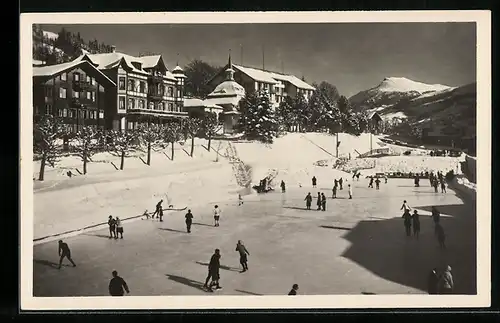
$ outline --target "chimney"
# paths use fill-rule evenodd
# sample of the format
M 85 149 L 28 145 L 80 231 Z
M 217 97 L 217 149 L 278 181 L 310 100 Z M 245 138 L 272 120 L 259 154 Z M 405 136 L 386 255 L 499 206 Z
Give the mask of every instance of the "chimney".
M 116 51 L 116 46 L 114 45 L 111 46 L 112 53 L 115 53 Z

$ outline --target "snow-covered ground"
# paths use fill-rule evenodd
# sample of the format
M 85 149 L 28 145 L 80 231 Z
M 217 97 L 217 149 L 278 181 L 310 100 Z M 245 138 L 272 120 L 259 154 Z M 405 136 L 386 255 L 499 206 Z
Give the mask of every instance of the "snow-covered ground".
M 331 167 L 335 162 L 335 136 L 319 133 L 292 133 L 276 139 L 272 145 L 250 142 L 212 141 L 212 151 L 206 151 L 207 141 L 196 138 L 194 157 L 190 157 L 190 139 L 184 145 L 176 144 L 174 160 L 170 160 L 170 146 L 163 151 L 153 152 L 151 166 L 145 164 L 146 157 L 144 151 L 125 159 L 124 170 L 119 172 L 120 159 L 107 153 L 101 153 L 93 156 L 86 175 L 81 175 L 82 162 L 75 156 L 64 157 L 55 168 L 46 167 L 44 182 L 34 180 L 34 210 L 35 239 L 105 222 L 109 214 L 123 218 L 140 215 L 147 209 L 152 212 L 157 201 L 163 198 L 165 207 L 171 204 L 175 207 L 205 208 L 209 205 L 237 199 L 237 195 L 245 190 L 237 183 L 235 171 L 226 155 L 234 152 L 243 163 L 252 168 L 252 181 L 254 185 L 270 173 L 276 174 L 275 186 L 279 185 L 279 181 L 284 180 L 288 187 L 310 186 L 312 176 L 316 176 L 320 185 L 332 183 L 334 178 L 350 178 L 346 172 Z M 395 171 L 456 170 L 457 158 L 409 156 L 386 157 L 375 159 L 356 159 L 358 153 L 364 153 L 370 150 L 370 134 L 363 134 L 359 137 L 339 133 L 339 157 L 352 157 L 345 171 L 361 166 L 369 160 L 376 163 L 373 171 Z M 375 149 L 389 146 L 373 135 L 371 148 Z M 35 160 L 33 178 L 37 179 L 40 163 Z M 325 161 L 327 167 L 317 166 L 318 161 Z M 71 179 L 66 174 L 68 170 L 75 174 Z

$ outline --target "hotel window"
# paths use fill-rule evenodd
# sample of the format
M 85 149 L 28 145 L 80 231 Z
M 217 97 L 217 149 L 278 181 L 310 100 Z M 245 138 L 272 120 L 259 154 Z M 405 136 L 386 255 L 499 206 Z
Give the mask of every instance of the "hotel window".
M 125 98 L 124 96 L 120 96 L 119 99 L 119 108 L 120 110 L 124 110 L 126 109 L 125 104 Z
M 90 84 L 91 82 L 91 78 L 88 74 L 86 77 L 86 82 Z
M 142 93 L 146 93 L 145 86 L 145 82 L 141 81 L 140 83 L 140 87 L 139 92 Z
M 91 84 L 95 86 L 96 85 L 96 81 L 95 78 L 91 78 Z
M 139 100 L 139 107 L 140 109 L 144 109 L 144 100 Z
M 99 119 L 104 119 L 104 110 L 99 110 Z
M 59 91 L 59 96 L 60 98 L 64 98 L 68 97 L 66 95 L 67 90 L 64 88 L 60 88 Z
M 87 99 L 90 100 L 92 99 L 92 92 L 88 91 L 87 90 L 86 95 Z
M 168 96 L 171 97 L 173 96 L 173 87 L 168 87 Z
M 46 110 L 46 114 L 51 115 L 52 113 L 52 108 L 51 104 L 46 104 L 45 106 Z
M 134 101 L 133 99 L 129 99 L 128 102 L 128 109 L 134 109 Z
M 125 90 L 125 77 L 119 77 L 119 90 Z
M 63 73 L 60 75 L 60 79 L 63 81 L 66 81 L 67 79 L 67 73 Z
M 173 111 L 173 104 L 172 103 L 168 103 L 168 111 Z
M 149 102 L 148 107 L 148 109 L 153 110 L 154 108 L 154 103 L 153 102 Z
M 126 90 L 130 91 L 134 91 L 135 85 L 135 84 L 134 80 L 129 80 L 128 83 L 128 89 Z
M 67 117 L 68 115 L 68 111 L 65 107 L 62 111 L 63 117 Z
M 76 91 L 73 92 L 73 97 L 76 98 L 80 98 L 80 92 Z
M 158 105 L 158 110 L 163 111 L 164 111 L 164 103 L 163 102 L 159 102 Z
M 158 86 L 158 95 L 159 93 L 162 97 L 163 96 L 165 92 L 165 88 L 164 85 L 160 84 Z
M 79 81 L 80 79 L 80 74 L 75 72 L 73 75 L 73 77 L 75 81 Z
M 89 118 L 91 119 L 95 119 L 95 111 L 89 111 Z
M 96 100 L 96 92 L 91 92 L 92 101 L 95 102 Z
M 52 87 L 45 87 L 45 96 L 48 98 L 52 97 Z

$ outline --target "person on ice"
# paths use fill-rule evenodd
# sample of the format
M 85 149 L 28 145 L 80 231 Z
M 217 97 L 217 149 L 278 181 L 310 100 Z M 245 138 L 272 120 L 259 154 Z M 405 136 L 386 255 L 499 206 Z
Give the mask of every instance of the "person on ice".
M 216 206 L 215 204 L 213 213 L 214 215 L 214 225 L 215 227 L 219 227 L 219 223 L 221 211 L 217 204 Z
M 352 187 L 349 183 L 348 185 L 348 189 L 349 199 L 352 199 Z
M 453 292 L 454 285 L 453 278 L 451 270 L 451 266 L 448 265 L 445 270 L 442 274 L 439 281 L 439 289 L 441 294 L 452 294 Z
M 337 196 L 337 185 L 334 185 L 332 191 L 332 198 L 336 198 Z
M 129 287 L 123 278 L 119 276 L 116 270 L 115 269 L 112 273 L 112 279 L 111 279 L 108 287 L 110 295 L 113 296 L 123 296 L 124 294 L 124 289 L 127 293 L 130 293 Z
M 386 174 L 384 174 L 384 179 L 386 185 L 388 183 L 388 179 Z
M 59 240 L 58 243 L 58 253 L 60 257 L 58 269 L 61 269 L 63 259 L 66 258 L 72 263 L 73 267 L 76 267 L 76 265 L 72 259 L 71 254 L 71 252 L 67 243 L 65 243 L 61 240 Z
M 405 211 L 402 217 L 403 217 L 404 221 L 404 225 L 406 234 L 407 237 L 411 236 L 411 228 L 412 222 L 411 224 L 412 219 L 409 210 L 405 210 Z
M 323 192 L 322 194 L 321 192 L 321 205 L 322 211 L 326 211 L 326 197 Z
M 192 214 L 190 209 L 189 209 L 185 216 L 185 224 L 186 222 L 187 233 L 191 233 L 191 229 L 193 217 L 193 214 Z
M 240 264 L 241 264 L 243 268 L 242 272 L 246 272 L 248 270 L 248 266 L 247 261 L 248 263 L 247 255 L 250 255 L 248 251 L 245 246 L 241 240 L 238 240 L 235 251 L 238 251 L 240 256 Z
M 285 194 L 286 189 L 285 182 L 282 180 L 280 186 L 283 194 L 284 192 Z
M 157 219 L 160 215 L 160 211 L 162 211 L 162 207 L 163 199 L 162 199 L 156 204 L 155 211 L 152 215 L 152 219 L 156 218 L 155 217 L 155 215 Z
M 440 183 L 441 187 L 441 191 L 442 193 L 446 193 L 446 185 L 443 179 Z
M 220 251 L 219 249 L 215 249 L 215 251 L 210 260 L 208 268 L 208 275 L 205 281 L 204 288 L 208 289 L 209 291 L 213 291 L 211 287 L 215 286 L 216 290 L 221 289 L 220 285 L 219 284 L 220 276 L 219 272 L 220 268 L 220 257 L 221 259 Z M 211 281 L 209 286 L 209 283 L 210 279 Z
M 438 180 L 434 180 L 433 185 L 435 193 L 438 193 Z
M 320 192 L 318 192 L 317 199 L 317 203 L 316 201 L 317 206 L 317 210 L 321 210 L 321 204 L 322 200 Z
M 313 188 L 315 188 L 317 183 L 317 180 L 315 176 L 313 176 L 312 179 L 312 184 Z
M 243 203 L 243 199 L 241 195 L 242 194 L 238 194 L 238 206 L 239 206 L 243 205 L 244 201 Z
M 380 186 L 380 182 L 381 182 L 379 178 L 377 177 L 375 181 L 377 191 L 378 189 L 379 191 Z
M 435 227 L 435 231 L 438 241 L 440 248 L 444 249 L 446 248 L 445 244 L 445 240 L 446 236 L 443 227 L 438 222 Z
M 292 288 L 288 294 L 290 296 L 297 295 L 297 290 L 298 292 L 299 288 L 298 284 L 293 284 Z
M 418 174 L 416 174 L 414 180 L 415 187 L 419 187 L 419 183 L 420 179 Z
M 306 195 L 305 199 L 306 203 L 306 209 L 309 210 L 311 209 L 312 199 L 311 193 L 310 192 Z
M 339 181 L 339 189 L 342 190 L 343 188 L 343 178 L 340 178 Z
M 356 178 L 358 182 L 360 177 L 360 172 L 359 171 L 356 175 Z
M 119 217 L 116 217 L 116 234 L 115 239 L 118 239 L 118 234 L 120 234 L 120 238 L 123 239 L 123 228 L 121 220 L 120 221 Z
M 419 215 L 416 209 L 412 215 L 413 234 L 417 239 L 417 240 L 419 239 L 420 225 Z
M 432 208 L 432 217 L 435 225 L 439 224 L 440 220 L 440 213 L 434 205 Z
M 373 176 L 370 176 L 370 180 L 369 183 L 368 188 L 373 188 L 373 184 L 374 180 Z
M 400 209 L 400 210 L 404 210 L 404 212 L 408 211 L 408 213 L 411 209 L 408 204 L 406 200 L 404 200 L 401 208 Z
M 110 235 L 109 239 L 115 238 L 117 237 L 116 228 L 116 221 L 110 214 L 108 218 L 108 223 Z
M 337 187 L 338 187 L 338 180 L 336 179 L 334 179 L 334 186 Z

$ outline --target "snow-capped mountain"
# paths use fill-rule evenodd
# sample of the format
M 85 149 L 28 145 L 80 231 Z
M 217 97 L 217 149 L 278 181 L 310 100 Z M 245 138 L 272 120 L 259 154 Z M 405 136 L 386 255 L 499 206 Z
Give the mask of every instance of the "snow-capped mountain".
M 402 102 L 430 96 L 451 91 L 456 88 L 439 84 L 427 84 L 415 81 L 402 77 L 386 77 L 378 86 L 358 93 L 350 98 L 349 99 L 355 110 L 367 110 L 380 111 L 386 108 Z

